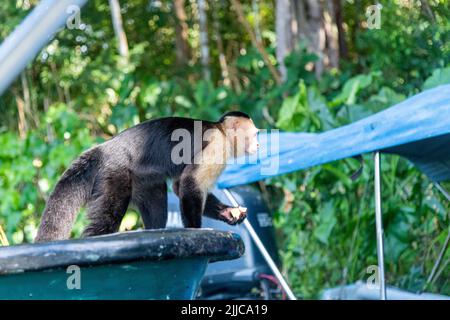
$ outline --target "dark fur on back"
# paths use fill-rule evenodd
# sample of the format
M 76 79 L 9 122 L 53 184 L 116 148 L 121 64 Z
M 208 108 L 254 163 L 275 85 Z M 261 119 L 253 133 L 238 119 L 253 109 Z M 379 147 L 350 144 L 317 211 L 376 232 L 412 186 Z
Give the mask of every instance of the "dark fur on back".
M 123 217 L 130 203 L 139 210 L 146 228 L 164 228 L 167 220 L 167 190 L 166 179 L 170 178 L 176 181 L 182 174 L 187 165 L 186 163 L 174 164 L 171 158 L 172 149 L 180 141 L 171 141 L 173 130 L 184 129 L 194 136 L 194 121 L 201 121 L 202 126 L 201 139 L 205 130 L 221 127 L 215 122 L 176 117 L 169 117 L 144 122 L 122 132 L 110 140 L 83 153 L 66 171 L 58 182 L 47 203 L 35 241 L 49 241 L 69 238 L 76 215 L 81 206 L 87 205 L 87 213 L 90 223 L 84 231 L 84 236 L 90 236 L 117 232 Z M 195 183 L 188 179 L 182 182 L 183 194 L 190 199 L 184 199 L 182 207 L 187 214 L 183 218 L 187 226 L 200 227 L 203 199 L 197 199 L 199 192 Z M 206 202 L 212 209 L 212 215 L 219 215 L 218 208 L 225 207 L 216 199 L 208 196 Z M 248 118 L 247 114 L 232 112 L 223 116 L 219 122 L 227 116 L 238 116 Z M 194 138 L 191 142 L 192 157 L 196 154 Z M 196 166 L 190 165 L 190 170 Z

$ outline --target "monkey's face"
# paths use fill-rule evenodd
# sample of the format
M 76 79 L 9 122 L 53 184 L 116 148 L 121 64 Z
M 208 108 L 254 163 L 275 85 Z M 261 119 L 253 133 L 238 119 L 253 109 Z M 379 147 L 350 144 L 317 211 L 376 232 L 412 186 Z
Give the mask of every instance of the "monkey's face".
M 247 125 L 245 129 L 245 153 L 250 155 L 256 153 L 259 147 L 258 136 L 259 129 L 256 128 L 252 120 L 249 120 Z
M 256 153 L 259 147 L 258 139 L 258 135 L 259 129 L 258 130 L 251 119 L 239 117 L 234 117 L 228 121 L 228 118 L 225 122 L 227 130 L 227 135 L 229 138 L 233 152 L 233 157 L 239 157 L 247 154 L 251 155 Z

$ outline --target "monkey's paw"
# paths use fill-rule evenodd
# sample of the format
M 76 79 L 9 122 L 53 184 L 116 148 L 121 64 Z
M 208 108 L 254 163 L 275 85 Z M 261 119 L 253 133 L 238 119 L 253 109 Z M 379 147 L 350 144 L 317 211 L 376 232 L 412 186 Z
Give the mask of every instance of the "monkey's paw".
M 240 207 L 234 208 L 236 207 L 228 207 L 222 210 L 220 213 L 222 220 L 231 225 L 235 225 L 241 223 L 247 216 L 247 208 L 238 206 Z

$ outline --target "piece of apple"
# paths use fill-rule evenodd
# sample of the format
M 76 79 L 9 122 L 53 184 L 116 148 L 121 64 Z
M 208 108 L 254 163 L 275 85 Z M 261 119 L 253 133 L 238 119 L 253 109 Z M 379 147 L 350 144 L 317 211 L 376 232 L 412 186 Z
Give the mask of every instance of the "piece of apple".
M 232 214 L 233 218 L 238 219 L 240 217 L 241 213 L 242 212 L 246 212 L 247 210 L 247 208 L 243 207 L 239 207 L 231 209 L 231 216 Z

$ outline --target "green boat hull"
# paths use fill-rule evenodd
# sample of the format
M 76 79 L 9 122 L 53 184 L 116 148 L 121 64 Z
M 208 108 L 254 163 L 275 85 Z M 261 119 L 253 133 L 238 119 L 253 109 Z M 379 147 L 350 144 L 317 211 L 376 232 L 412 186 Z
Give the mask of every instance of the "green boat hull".
M 176 230 L 164 231 L 146 231 L 76 240 L 61 241 L 50 243 L 0 248 L 0 299 L 72 300 L 76 299 L 101 300 L 156 299 L 160 300 L 175 299 L 194 299 L 208 262 L 237 258 L 243 254 L 243 242 L 236 234 L 207 230 Z
M 106 299 L 110 300 L 147 299 L 167 300 L 172 299 L 193 299 L 199 283 L 204 274 L 208 261 L 204 258 L 174 260 L 155 262 L 136 262 L 124 264 L 106 265 L 80 268 L 81 279 L 79 289 L 73 286 L 70 280 L 71 273 L 67 273 L 65 269 L 58 269 L 9 275 L 0 277 L 0 299 L 10 299 L 21 300 L 25 299 L 48 300 L 58 299 L 65 300 L 78 300 L 82 299 L 97 300 Z

